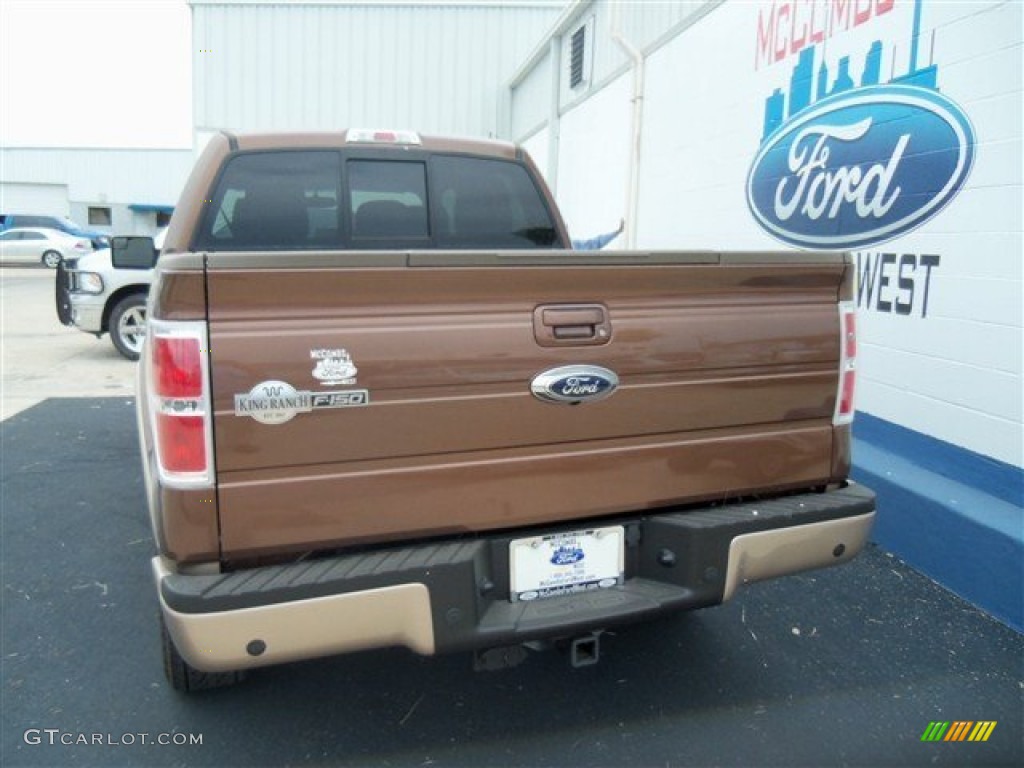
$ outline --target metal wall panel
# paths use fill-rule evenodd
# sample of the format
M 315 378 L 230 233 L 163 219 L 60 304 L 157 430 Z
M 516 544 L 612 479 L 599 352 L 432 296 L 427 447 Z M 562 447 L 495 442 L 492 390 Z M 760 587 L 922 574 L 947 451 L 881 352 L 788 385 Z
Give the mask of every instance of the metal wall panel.
M 0 212 L 7 214 L 16 213 L 23 213 L 62 216 L 68 216 L 70 211 L 67 186 L 62 184 L 0 181 Z
M 514 86 L 511 93 L 511 113 L 510 118 L 511 134 L 517 141 L 524 140 L 540 126 L 545 125 L 550 113 L 550 101 L 552 56 L 549 52 L 540 59 L 523 80 Z
M 587 55 L 592 58 L 590 79 L 584 88 L 569 90 L 567 74 L 562 80 L 561 102 L 563 109 L 583 98 L 621 73 L 631 62 L 613 38 L 613 33 L 617 28 L 623 39 L 648 56 L 662 43 L 682 30 L 688 21 L 718 4 L 717 0 L 677 0 L 670 2 L 593 2 L 581 8 L 576 21 L 569 26 L 563 40 L 563 72 L 568 73 L 569 65 L 570 37 L 589 18 L 593 18 L 592 37 L 587 41 L 591 48 Z
M 643 2 L 584 0 L 568 6 L 557 27 L 540 39 L 534 49 L 543 48 L 555 34 L 561 38 L 559 93 L 559 110 L 562 115 L 577 106 L 627 71 L 631 62 L 612 36 L 616 28 L 624 39 L 647 56 L 682 32 L 688 25 L 720 4 L 722 0 L 675 0 Z M 546 57 L 535 56 L 531 62 L 522 61 L 509 95 L 511 110 L 508 120 L 511 140 L 522 141 L 547 123 L 550 111 L 550 63 Z M 569 86 L 569 74 L 572 36 L 583 24 L 589 27 L 586 53 L 588 78 L 584 84 L 574 89 Z
M 66 184 L 70 201 L 87 201 L 91 204 L 114 202 L 175 205 L 193 162 L 191 150 L 150 150 L 82 149 L 0 148 L 0 183 Z
M 437 4 L 425 5 L 346 3 L 331 4 L 193 3 L 194 72 L 194 119 L 197 132 L 221 128 L 238 131 L 269 130 L 332 130 L 353 126 L 409 127 L 428 133 L 497 136 L 501 86 L 546 32 L 562 9 L 562 2 L 500 5 Z

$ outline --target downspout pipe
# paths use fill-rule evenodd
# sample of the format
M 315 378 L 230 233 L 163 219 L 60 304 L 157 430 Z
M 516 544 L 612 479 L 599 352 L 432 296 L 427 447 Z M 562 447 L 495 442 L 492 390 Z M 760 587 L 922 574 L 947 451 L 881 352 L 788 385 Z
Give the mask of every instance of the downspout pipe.
M 561 89 L 561 37 L 556 35 L 551 38 L 549 45 L 549 59 L 551 63 L 551 73 L 548 124 L 548 153 L 546 181 L 553 195 L 557 194 L 558 171 L 560 142 L 560 111 Z
M 632 106 L 633 104 L 629 167 L 626 196 L 625 231 L 625 243 L 627 249 L 635 249 L 639 190 L 639 172 L 643 123 L 643 107 L 645 72 L 645 58 L 642 52 L 623 36 L 620 27 L 621 18 L 619 2 L 612 2 L 611 38 L 632 61 L 633 79 Z

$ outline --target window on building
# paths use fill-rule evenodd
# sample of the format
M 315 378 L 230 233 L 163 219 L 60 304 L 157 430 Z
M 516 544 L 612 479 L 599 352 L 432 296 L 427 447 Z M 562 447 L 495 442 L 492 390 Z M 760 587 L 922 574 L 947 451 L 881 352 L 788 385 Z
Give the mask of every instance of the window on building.
M 156 211 L 156 226 L 159 228 L 165 227 L 169 225 L 171 217 L 170 213 L 160 211 Z
M 96 226 L 111 226 L 112 222 L 111 207 L 88 207 L 88 224 Z

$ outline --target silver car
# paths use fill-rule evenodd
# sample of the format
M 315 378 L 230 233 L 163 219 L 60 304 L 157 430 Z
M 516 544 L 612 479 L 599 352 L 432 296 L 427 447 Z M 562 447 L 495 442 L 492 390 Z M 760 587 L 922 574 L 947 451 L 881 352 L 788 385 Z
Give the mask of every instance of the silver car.
M 57 273 L 57 315 L 64 325 L 73 325 L 83 331 L 100 337 L 108 332 L 115 349 L 130 360 L 137 360 L 145 337 L 146 325 L 146 304 L 149 288 L 153 278 L 153 269 L 133 269 L 115 268 L 112 264 L 110 248 L 104 248 L 68 262 Z M 158 251 L 163 245 L 166 229 L 161 229 L 153 240 Z
M 8 263 L 41 264 L 54 269 L 64 260 L 80 257 L 92 252 L 92 244 L 88 238 L 73 236 L 57 230 L 39 227 L 7 229 L 0 233 L 0 262 Z

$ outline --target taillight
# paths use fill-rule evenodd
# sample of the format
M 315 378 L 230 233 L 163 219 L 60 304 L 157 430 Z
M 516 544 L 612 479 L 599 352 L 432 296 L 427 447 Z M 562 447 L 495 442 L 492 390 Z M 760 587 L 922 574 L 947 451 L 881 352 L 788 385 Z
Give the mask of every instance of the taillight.
M 210 420 L 210 402 L 205 361 L 206 337 L 205 325 L 200 322 L 168 322 L 150 319 L 146 346 L 150 374 L 148 378 L 158 467 L 163 481 L 167 485 L 192 487 L 212 484 L 212 432 Z
M 163 469 L 168 472 L 187 473 L 203 472 L 206 468 L 205 441 L 205 426 L 203 417 L 181 416 L 161 413 L 157 415 L 158 425 L 157 429 L 159 444 L 159 453 Z
M 196 399 L 202 397 L 202 376 L 200 339 L 192 337 L 158 336 L 154 338 L 153 351 L 155 382 L 158 393 L 164 398 L 177 398 Z
M 834 425 L 850 424 L 854 417 L 855 405 L 854 400 L 856 381 L 857 340 L 856 333 L 856 308 L 852 302 L 841 302 L 839 306 L 839 324 L 841 334 L 839 376 L 836 407 L 833 421 Z

